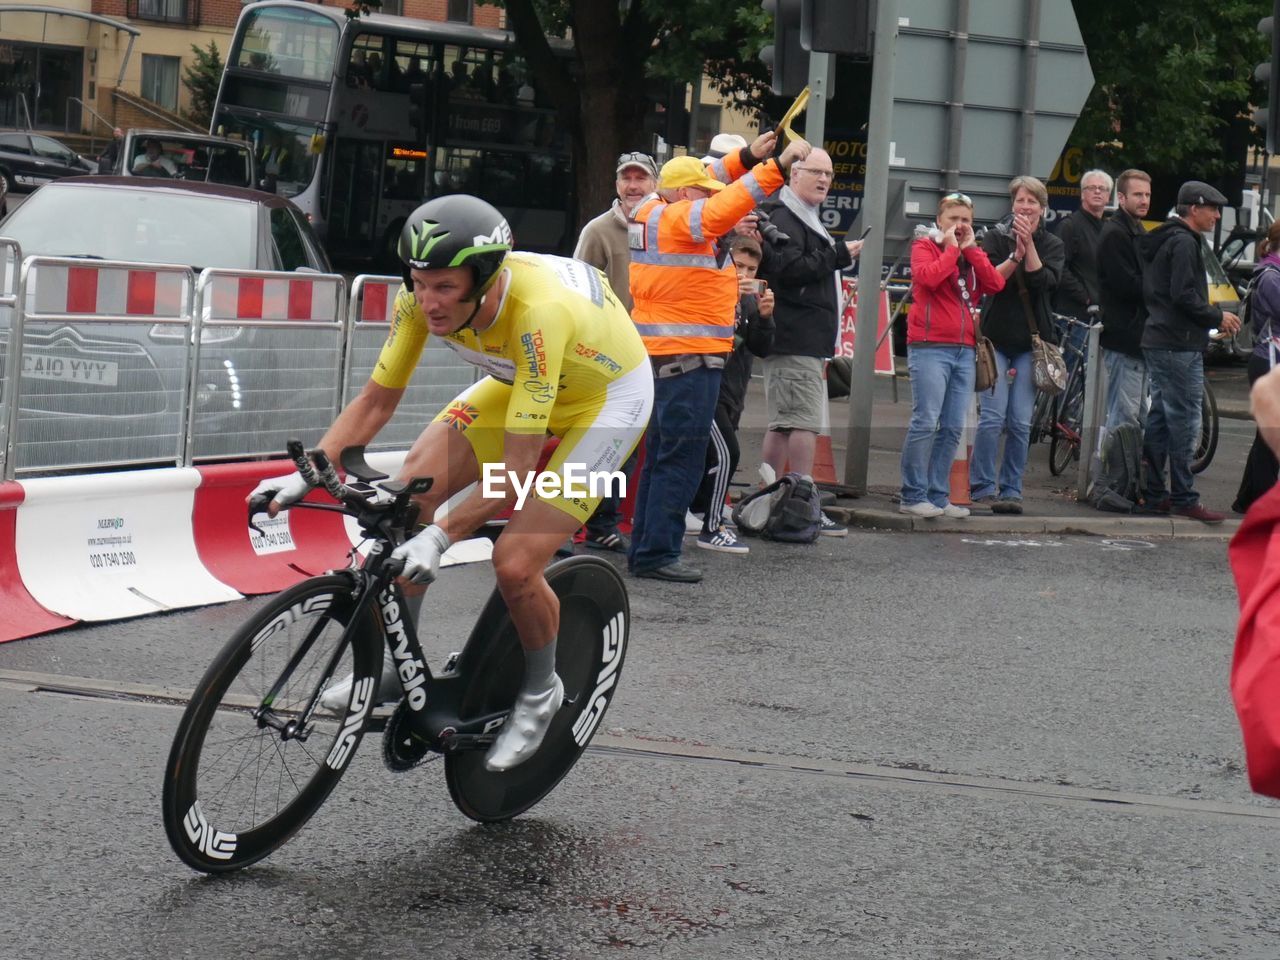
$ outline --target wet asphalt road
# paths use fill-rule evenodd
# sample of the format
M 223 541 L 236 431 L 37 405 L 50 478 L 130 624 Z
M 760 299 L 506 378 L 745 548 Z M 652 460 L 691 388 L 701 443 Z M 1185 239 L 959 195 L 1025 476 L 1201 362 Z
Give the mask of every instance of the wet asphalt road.
M 258 867 L 212 881 L 192 873 L 169 852 L 159 819 L 160 775 L 178 714 L 176 706 L 44 692 L 3 677 L 22 671 L 188 690 L 254 601 L 77 630 L 0 646 L 0 821 L 7 826 L 0 847 L 0 957 L 121 958 L 280 956 L 493 958 L 520 957 L 1276 957 L 1272 873 L 1280 848 L 1280 807 L 1249 795 L 1226 680 L 1236 605 L 1221 541 L 1110 544 L 1098 539 L 861 534 L 807 548 L 757 544 L 749 558 L 699 554 L 711 576 L 696 588 L 630 580 L 634 628 L 621 690 L 592 749 L 550 798 L 521 819 L 494 828 L 473 825 L 451 806 L 438 764 L 397 776 L 383 769 L 376 739 L 368 739 L 330 801 L 303 832 Z M 435 663 L 463 637 L 492 576 L 484 567 L 449 571 L 435 590 L 427 641 Z

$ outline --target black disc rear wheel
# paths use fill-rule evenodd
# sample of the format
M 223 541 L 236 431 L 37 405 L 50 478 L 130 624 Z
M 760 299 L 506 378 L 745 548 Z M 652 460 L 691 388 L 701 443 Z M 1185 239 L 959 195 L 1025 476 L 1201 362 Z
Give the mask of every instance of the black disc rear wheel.
M 195 869 L 210 873 L 231 872 L 261 859 L 286 842 L 313 815 L 343 775 L 359 743 L 374 700 L 381 664 L 377 622 L 370 613 L 369 630 L 353 643 L 341 639 L 355 607 L 349 576 L 329 575 L 310 579 L 281 593 L 243 625 L 207 670 L 182 717 L 166 768 L 163 789 L 163 819 L 168 838 L 179 858 Z M 314 693 L 353 672 L 352 694 L 339 709 L 328 709 L 318 702 L 309 717 L 303 713 Z
M 547 568 L 547 581 L 560 600 L 560 627 L 557 640 L 557 672 L 565 685 L 565 701 L 538 751 L 525 762 L 505 772 L 490 772 L 484 766 L 485 751 L 462 752 L 445 756 L 446 779 L 452 799 L 464 815 L 481 822 L 503 821 L 523 813 L 547 795 L 573 766 L 594 735 L 615 693 L 626 653 L 630 622 L 626 588 L 618 572 L 603 559 L 583 556 L 563 560 Z M 464 720 L 510 709 L 515 700 L 523 675 L 523 655 L 514 627 L 499 594 L 495 591 L 473 632 L 458 668 L 468 685 L 460 700 L 460 715 Z

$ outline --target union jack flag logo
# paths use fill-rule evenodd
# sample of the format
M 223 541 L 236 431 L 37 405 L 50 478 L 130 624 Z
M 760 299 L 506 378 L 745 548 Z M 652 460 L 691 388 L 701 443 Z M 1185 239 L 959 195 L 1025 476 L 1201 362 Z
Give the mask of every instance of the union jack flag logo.
M 473 423 L 479 413 L 478 408 L 466 402 L 456 402 L 447 408 L 441 419 L 454 429 L 464 431 Z

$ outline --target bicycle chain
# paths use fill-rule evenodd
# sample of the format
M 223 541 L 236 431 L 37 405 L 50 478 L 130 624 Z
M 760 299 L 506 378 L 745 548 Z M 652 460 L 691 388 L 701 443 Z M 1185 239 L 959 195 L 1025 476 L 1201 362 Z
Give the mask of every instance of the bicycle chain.
M 386 722 L 382 743 L 383 764 L 392 772 L 406 772 L 440 757 L 439 753 L 432 750 L 430 744 L 422 740 L 412 729 L 408 699 L 403 697 Z

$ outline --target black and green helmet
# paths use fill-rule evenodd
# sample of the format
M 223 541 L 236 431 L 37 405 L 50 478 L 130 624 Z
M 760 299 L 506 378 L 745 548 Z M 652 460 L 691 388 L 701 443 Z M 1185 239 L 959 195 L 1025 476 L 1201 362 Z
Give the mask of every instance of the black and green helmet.
M 467 300 L 478 300 L 498 276 L 505 258 L 513 246 L 511 228 L 499 211 L 484 201 L 470 195 L 449 195 L 428 201 L 413 211 L 403 226 L 398 245 L 398 253 L 403 265 L 406 286 L 412 289 L 411 269 L 427 270 L 454 267 L 470 267 L 475 285 Z

